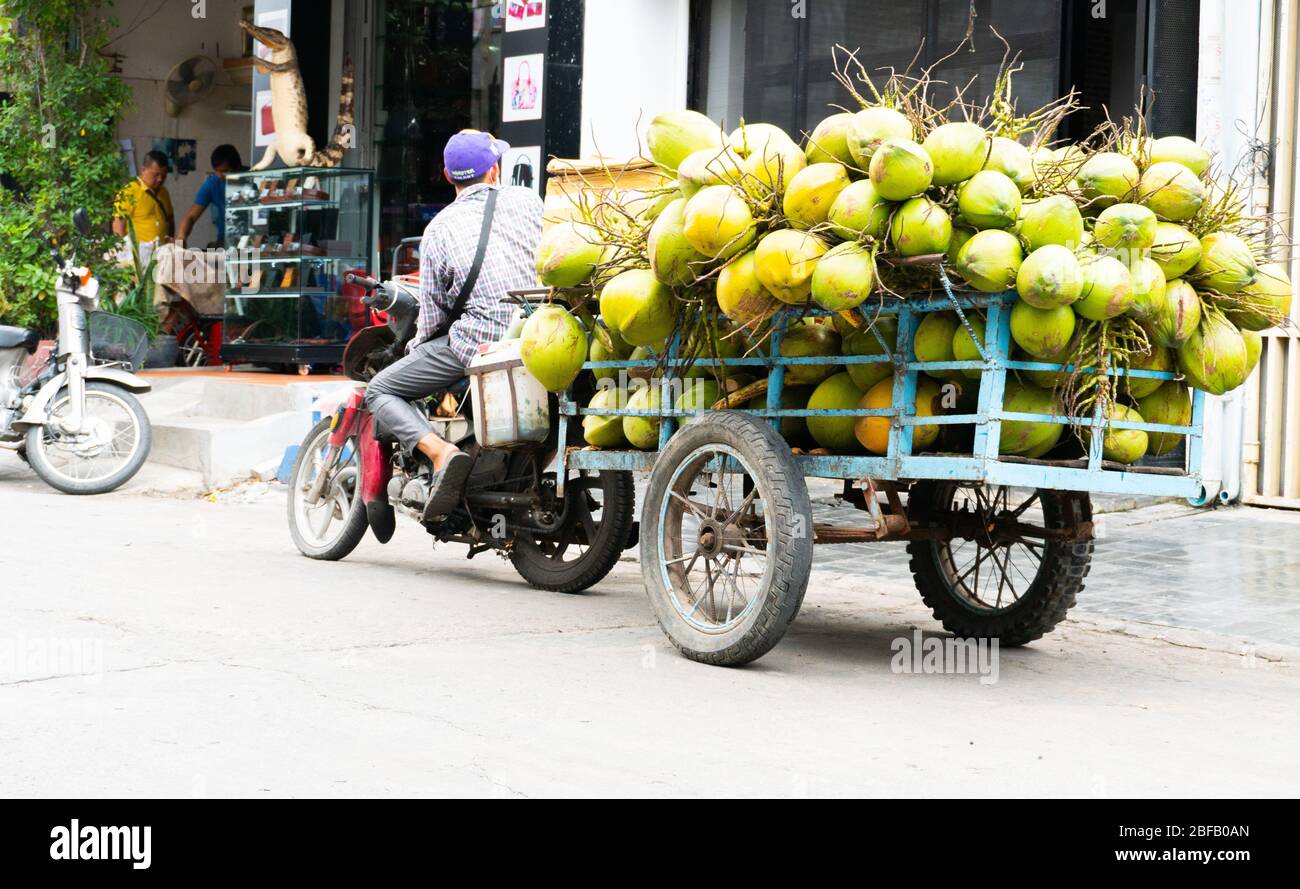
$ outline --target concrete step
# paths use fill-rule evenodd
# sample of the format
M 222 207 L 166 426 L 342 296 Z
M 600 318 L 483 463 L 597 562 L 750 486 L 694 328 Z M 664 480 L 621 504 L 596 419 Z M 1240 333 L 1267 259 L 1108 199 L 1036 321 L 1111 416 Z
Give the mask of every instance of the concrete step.
M 279 464 L 288 446 L 299 444 L 324 407 L 349 394 L 356 384 L 340 377 L 303 378 L 269 374 L 167 373 L 146 375 L 155 389 L 141 398 L 153 426 L 154 442 L 149 461 L 198 472 L 208 488 L 224 487 L 259 474 Z

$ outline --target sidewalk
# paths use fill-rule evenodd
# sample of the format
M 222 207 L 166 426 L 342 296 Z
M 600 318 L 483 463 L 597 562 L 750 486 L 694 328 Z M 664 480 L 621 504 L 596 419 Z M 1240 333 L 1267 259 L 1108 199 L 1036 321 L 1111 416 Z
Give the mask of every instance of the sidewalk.
M 1121 620 L 1210 632 L 1234 638 L 1246 649 L 1262 644 L 1300 646 L 1300 588 L 1293 579 L 1300 575 L 1300 513 L 1248 507 L 1199 510 L 1178 502 L 1162 502 L 1127 511 L 1107 512 L 1097 515 L 1098 535 L 1090 572 L 1072 616 L 1091 614 Z M 822 547 L 816 557 L 817 567 L 878 581 L 908 577 L 908 558 L 903 544 L 853 544 Z M 829 506 L 828 491 L 817 490 L 814 496 L 815 520 L 847 524 L 855 522 L 853 510 Z

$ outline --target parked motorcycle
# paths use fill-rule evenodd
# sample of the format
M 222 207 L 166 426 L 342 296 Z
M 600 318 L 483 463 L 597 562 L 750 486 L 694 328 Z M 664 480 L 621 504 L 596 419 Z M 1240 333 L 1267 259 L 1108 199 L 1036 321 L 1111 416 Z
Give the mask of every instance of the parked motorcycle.
M 558 496 L 554 470 L 558 405 L 551 395 L 549 432 L 541 442 L 489 448 L 476 441 L 466 380 L 448 392 L 436 394 L 423 403 L 435 432 L 470 455 L 475 461 L 458 509 L 423 526 L 437 541 L 467 544 L 469 557 L 492 550 L 508 558 L 522 577 L 535 588 L 577 593 L 599 582 L 615 565 L 622 551 L 637 544 L 632 474 L 624 471 L 586 472 L 566 480 L 564 496 Z M 429 489 L 431 466 L 421 455 L 406 456 L 376 424 L 363 405 L 364 387 L 360 387 L 309 432 L 298 451 L 290 481 L 288 516 L 293 541 L 306 557 L 335 561 L 349 555 L 369 529 L 382 544 L 391 540 L 397 510 L 419 521 Z M 364 328 L 352 337 L 345 350 L 343 367 L 347 377 L 363 383 L 402 356 L 415 331 L 418 308 L 415 283 L 395 279 L 384 283 L 356 273 L 344 277 L 365 290 L 364 304 L 387 318 L 384 324 Z
M 98 283 L 85 269 L 77 268 L 52 244 L 48 244 L 51 259 L 60 270 L 57 284 L 58 328 L 57 346 L 44 357 L 36 357 L 41 338 L 35 330 L 0 325 L 0 446 L 18 451 L 42 480 L 59 491 L 71 494 L 97 494 L 112 491 L 137 474 L 151 448 L 151 428 L 147 415 L 133 393 L 148 392 L 151 387 L 119 362 L 96 361 L 91 354 L 88 317 L 99 305 Z M 74 226 L 84 237 L 92 226 L 84 209 L 74 213 Z

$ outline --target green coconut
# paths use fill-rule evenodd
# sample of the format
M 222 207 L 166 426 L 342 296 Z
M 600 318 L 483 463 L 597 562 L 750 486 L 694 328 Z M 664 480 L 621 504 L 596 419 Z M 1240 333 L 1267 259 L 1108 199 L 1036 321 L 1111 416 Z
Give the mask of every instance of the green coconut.
M 955 267 L 962 248 L 975 235 L 975 230 L 961 225 L 953 225 L 948 247 L 945 253 L 946 260 L 950 266 Z
M 773 124 L 761 123 L 742 123 L 727 136 L 727 145 L 744 159 L 756 153 L 760 153 L 769 145 L 783 146 L 795 144 L 793 139 L 782 129 Z
M 832 162 L 854 167 L 856 161 L 849 149 L 848 142 L 849 131 L 854 115 L 848 111 L 833 114 L 819 122 L 809 137 L 805 149 L 805 155 L 809 164 Z
M 582 425 L 584 437 L 588 444 L 604 448 L 616 448 L 626 445 L 627 441 L 623 431 L 623 416 L 601 416 L 589 414 L 583 417 Z M 617 409 L 623 407 L 626 400 L 625 393 L 612 385 L 598 388 L 587 406 L 592 409 Z
M 1151 209 L 1162 220 L 1175 222 L 1191 220 L 1201 208 L 1206 198 L 1206 187 L 1199 177 L 1185 166 L 1174 161 L 1164 161 L 1151 165 L 1141 176 L 1138 187 L 1138 200 Z
M 1159 265 L 1167 281 L 1177 278 L 1194 268 L 1201 256 L 1202 250 L 1200 240 L 1184 227 L 1170 222 L 1158 222 L 1150 256 Z
M 580 372 L 588 354 L 587 338 L 581 324 L 575 316 L 559 305 L 547 304 L 536 309 L 525 323 L 520 336 L 520 352 L 524 366 L 548 391 L 559 392 L 567 389 Z
M 1140 179 L 1138 168 L 1132 160 L 1116 152 L 1099 152 L 1090 156 L 1077 171 L 1075 178 L 1078 188 L 1087 201 L 1090 209 L 1099 210 L 1124 200 L 1136 189 Z
M 1221 395 L 1242 385 L 1249 375 L 1247 348 L 1242 333 L 1219 311 L 1211 310 L 1203 313 L 1200 324 L 1187 340 L 1177 350 L 1178 365 L 1190 385 L 1214 395 Z
M 978 315 L 967 313 L 967 320 L 978 341 L 972 336 L 966 325 L 959 323 L 953 335 L 952 348 L 954 360 L 965 361 L 983 361 L 980 351 L 986 340 L 986 323 L 984 318 Z M 967 378 L 978 379 L 982 373 L 982 369 L 967 369 L 960 372 Z
M 855 240 L 864 235 L 877 239 L 884 237 L 893 205 L 880 196 L 870 179 L 863 179 L 849 184 L 838 193 L 828 211 L 827 219 L 835 236 L 844 240 Z
M 846 135 L 846 144 L 852 159 L 858 168 L 866 170 L 877 148 L 886 139 L 913 141 L 914 131 L 911 123 L 904 115 L 893 109 L 881 106 L 875 106 L 863 109 L 853 114 Z
M 1083 318 L 1094 321 L 1102 321 L 1121 315 L 1131 307 L 1134 301 L 1132 278 L 1126 266 L 1115 257 L 1100 255 L 1090 255 L 1082 262 L 1083 286 L 1080 299 L 1072 304 L 1073 309 Z
M 1254 283 L 1258 275 L 1257 265 L 1249 245 L 1240 236 L 1227 232 L 1219 231 L 1208 234 L 1201 239 L 1202 253 L 1191 275 L 1201 288 L 1225 294 L 1234 294 Z
M 1054 362 L 1062 356 L 1070 346 L 1077 326 L 1075 313 L 1067 304 L 1048 308 L 1038 308 L 1022 300 L 1013 305 L 1010 315 L 1010 328 L 1012 339 L 1025 352 L 1034 359 Z
M 968 122 L 953 122 L 938 126 L 928 134 L 922 144 L 934 164 L 933 183 L 937 185 L 952 185 L 972 177 L 984 167 L 990 152 L 990 139 L 988 133 L 979 125 Z
M 1240 330 L 1246 348 L 1247 358 L 1245 375 L 1248 378 L 1257 366 L 1262 354 L 1262 337 L 1257 331 Z
M 746 347 L 745 342 L 737 331 L 728 324 L 721 323 L 704 332 L 703 326 L 697 327 L 691 337 L 679 351 L 679 359 L 692 361 L 735 358 L 740 356 Z M 686 378 L 716 378 L 727 374 L 728 368 L 719 368 L 693 363 L 682 376 Z
M 683 233 L 686 239 L 697 251 L 711 258 L 726 258 L 746 250 L 756 237 L 755 222 L 748 205 L 729 185 L 714 185 L 702 189 L 686 203 L 683 219 Z
M 1179 381 L 1166 381 L 1153 392 L 1140 399 L 1137 405 L 1140 415 L 1149 423 L 1174 426 L 1190 426 L 1192 417 L 1192 403 L 1189 389 Z M 1181 434 L 1165 432 L 1149 432 L 1148 437 L 1148 453 L 1156 457 L 1172 452 L 1185 437 Z
M 1047 363 L 1061 366 L 1061 370 L 1023 370 L 1018 373 L 1037 387 L 1050 390 L 1056 390 L 1068 384 L 1072 373 L 1069 367 L 1078 349 L 1078 332 L 1075 337 L 1059 354 L 1041 357 L 1032 355 L 1017 346 L 1013 351 L 1013 357 L 1018 361 Z
M 627 343 L 636 346 L 660 346 L 674 329 L 676 316 L 672 292 L 658 280 L 653 272 L 647 269 L 632 269 L 616 275 L 602 288 L 599 301 L 601 316 L 612 329 L 616 329 Z
M 835 162 L 812 163 L 800 171 L 790 180 L 784 195 L 782 205 L 784 214 L 792 227 L 808 229 L 827 221 L 829 212 L 839 194 L 851 183 L 845 165 Z
M 1292 286 L 1286 270 L 1281 264 L 1267 263 L 1259 266 L 1256 281 L 1236 293 L 1236 301 L 1223 306 L 1230 320 L 1243 330 L 1260 331 L 1285 323 L 1290 314 L 1292 298 Z
M 1016 278 L 1016 289 L 1022 301 L 1032 307 L 1040 309 L 1049 309 L 1067 306 L 1076 301 L 1082 294 L 1083 278 L 1078 260 L 1072 251 L 1058 244 L 1048 244 L 1036 249 L 1027 256 L 1019 268 Z
M 743 161 L 742 170 L 746 175 L 743 185 L 757 197 L 764 198 L 769 191 L 779 195 L 783 193 L 796 175 L 807 166 L 806 156 L 800 148 L 786 137 L 784 141 L 775 137 L 768 140 L 750 152 Z
M 647 134 L 647 143 L 652 159 L 663 168 L 675 173 L 683 160 L 694 152 L 706 149 L 720 150 L 724 145 L 723 134 L 719 126 L 703 114 L 689 110 L 678 110 L 659 114 L 651 121 Z
M 783 229 L 768 233 L 759 242 L 755 252 L 755 270 L 758 278 L 767 290 L 783 302 L 796 305 L 806 303 L 810 295 L 812 275 L 818 261 L 827 251 L 825 243 L 809 233 L 790 229 Z
M 791 324 L 782 339 L 779 352 L 783 358 L 826 357 L 839 355 L 842 340 L 832 325 L 810 318 L 804 318 Z M 837 366 L 833 364 L 809 364 L 788 364 L 785 369 L 784 383 L 790 385 L 816 385 L 836 371 Z
M 977 229 L 1006 229 L 1016 225 L 1021 207 L 1021 192 L 1014 181 L 1004 173 L 993 170 L 982 170 L 963 183 L 958 190 L 958 206 L 962 219 Z
M 1153 318 L 1164 297 L 1164 292 L 1167 286 L 1166 278 L 1160 266 L 1148 255 L 1128 264 L 1133 287 L 1134 301 L 1128 312 L 1140 321 L 1146 322 Z
M 1006 455 L 1022 455 L 1032 452 L 1039 454 L 1045 453 L 1058 443 L 1065 429 L 1065 425 L 1046 421 L 1004 420 L 1001 424 L 999 440 L 999 453 Z M 1003 400 L 1003 409 L 1008 412 L 1054 416 L 1061 415 L 1062 411 L 1053 392 L 1031 385 L 1009 384 Z
M 874 282 L 875 267 L 871 251 L 856 243 L 846 242 L 835 246 L 817 261 L 811 279 L 811 299 L 823 309 L 836 312 L 851 309 L 863 303 L 871 292 Z
M 743 159 L 729 148 L 708 148 L 693 152 L 682 161 L 677 170 L 677 180 L 680 191 L 687 197 L 691 197 L 701 189 L 713 185 L 735 185 L 741 181 Z
M 859 450 L 859 444 L 854 432 L 857 418 L 852 416 L 809 416 L 806 421 L 809 433 L 819 445 L 839 453 Z M 807 408 L 811 410 L 846 410 L 855 408 L 864 394 L 846 371 L 829 376 L 817 386 L 808 400 Z
M 993 138 L 988 158 L 983 169 L 997 171 L 1006 175 L 1015 183 L 1022 194 L 1028 193 L 1033 186 L 1035 177 L 1032 157 L 1028 149 L 1013 139 L 999 136 Z
M 902 201 L 921 194 L 932 184 L 933 164 L 926 150 L 912 141 L 900 139 L 887 139 L 878 146 L 872 155 L 869 166 L 869 174 L 878 194 L 887 200 Z
M 577 287 L 589 281 L 598 264 L 602 261 L 605 248 L 600 239 L 600 232 L 591 226 L 572 220 L 564 220 L 547 227 L 543 232 L 538 245 L 535 264 L 539 280 L 544 286 L 562 288 Z
M 659 440 L 661 418 L 656 416 L 623 416 L 622 421 L 622 429 L 624 436 L 633 447 L 644 450 L 651 450 L 657 448 Z M 636 388 L 627 401 L 626 408 L 630 410 L 657 411 L 661 409 L 661 398 L 660 387 L 653 382 L 644 386 Z
M 751 330 L 756 329 L 759 324 L 773 314 L 781 304 L 763 285 L 756 273 L 756 251 L 749 251 L 730 262 L 719 272 L 716 288 L 716 296 L 719 308 L 730 320 Z
M 1185 280 L 1179 278 L 1168 281 L 1160 298 L 1151 304 L 1151 309 L 1145 322 L 1155 343 L 1168 348 L 1177 348 L 1189 339 L 1200 323 L 1202 315 L 1202 303 L 1195 289 Z
M 953 339 L 960 325 L 960 321 L 954 312 L 928 312 L 917 326 L 913 339 L 913 352 L 918 362 L 947 362 L 955 360 L 953 349 Z M 925 370 L 924 373 L 938 379 L 950 379 L 963 376 L 959 371 L 945 370 Z
M 625 341 L 616 329 L 607 326 L 604 330 L 591 336 L 588 354 L 588 360 L 595 362 L 614 361 L 619 361 L 628 359 L 632 351 L 632 346 Z M 614 379 L 618 377 L 620 370 L 612 368 L 594 369 L 592 372 L 596 379 Z M 610 344 L 606 345 L 602 334 L 608 339 Z
M 1180 136 L 1169 136 L 1156 139 L 1151 143 L 1149 161 L 1152 165 L 1165 162 L 1173 162 L 1181 164 L 1198 177 L 1203 176 L 1210 164 L 1210 153 L 1191 139 Z
M 664 208 L 651 225 L 647 241 L 647 256 L 656 277 L 663 283 L 670 286 L 684 286 L 704 272 L 710 258 L 694 248 L 684 234 L 686 199 L 676 199 Z
M 783 438 L 792 445 L 801 445 L 807 440 L 806 418 L 799 416 L 786 416 L 780 418 L 779 431 Z M 781 394 L 781 409 L 801 410 L 805 408 L 812 393 L 812 387 L 784 385 Z M 767 394 L 763 393 L 753 397 L 747 404 L 749 410 L 767 410 Z
M 1153 344 L 1150 350 L 1144 355 L 1139 355 L 1130 359 L 1126 366 L 1130 370 L 1173 372 L 1177 365 L 1170 349 Z M 1153 378 L 1124 376 L 1125 387 L 1132 398 L 1139 399 L 1151 394 L 1161 386 L 1162 380 Z
M 692 378 L 674 403 L 674 409 L 680 411 L 693 411 L 698 412 L 696 417 L 679 420 L 684 426 L 694 421 L 703 412 L 708 410 L 723 397 L 723 389 L 715 380 L 703 378 Z
M 1147 207 L 1131 203 L 1116 203 L 1101 211 L 1097 218 L 1093 231 L 1095 243 L 1105 248 L 1130 251 L 1151 248 L 1156 234 L 1157 222 L 1155 213 Z
M 957 270 L 972 287 L 983 292 L 995 293 L 1004 291 L 1014 286 L 1023 260 L 1023 253 L 1019 240 L 1013 235 L 1003 230 L 990 229 L 977 232 L 962 248 L 957 259 Z
M 949 250 L 953 227 L 948 213 L 938 204 L 926 197 L 918 197 L 906 201 L 897 208 L 890 224 L 890 238 L 897 253 L 905 257 L 945 253 Z
M 892 419 L 887 416 L 864 416 L 858 418 L 855 427 L 855 436 L 863 447 L 872 453 L 883 454 L 888 452 L 889 436 L 893 426 Z M 917 383 L 914 413 L 917 417 L 933 416 L 943 412 L 945 395 L 943 387 L 931 380 L 920 379 Z M 863 395 L 857 406 L 864 409 L 887 409 L 893 406 L 893 381 L 886 380 L 878 383 Z M 937 423 L 912 426 L 912 453 L 920 452 L 932 446 L 939 436 L 941 429 Z
M 888 355 L 896 348 L 897 322 L 894 318 L 882 316 L 874 320 L 874 332 L 871 326 L 863 326 L 842 338 L 842 354 L 846 356 L 853 355 Z M 884 379 L 893 377 L 893 364 L 889 361 L 869 363 L 847 364 L 845 368 L 857 387 L 865 392 Z
M 1132 429 L 1118 429 L 1108 422 L 1104 429 L 1102 446 L 1103 459 L 1128 465 L 1134 464 L 1147 454 L 1149 446 L 1148 434 L 1144 430 Z M 1109 412 L 1109 421 L 1144 423 L 1143 416 L 1134 408 L 1118 403 L 1112 403 Z M 1085 427 L 1084 436 L 1085 440 L 1091 440 L 1092 427 Z

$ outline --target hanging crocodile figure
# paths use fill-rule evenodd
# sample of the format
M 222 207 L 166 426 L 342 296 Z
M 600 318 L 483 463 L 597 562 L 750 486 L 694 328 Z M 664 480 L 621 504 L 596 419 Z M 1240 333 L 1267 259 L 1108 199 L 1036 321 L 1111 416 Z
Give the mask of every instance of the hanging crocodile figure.
M 239 26 L 255 40 L 272 51 L 270 62 L 258 58 L 253 61 L 258 72 L 269 76 L 272 96 L 272 117 L 275 129 L 274 140 L 259 163 L 251 168 L 256 171 L 270 168 L 277 154 L 287 166 L 336 167 L 342 162 L 344 151 L 353 145 L 353 68 L 350 58 L 345 60 L 342 74 L 338 116 L 332 139 L 322 150 L 317 150 L 314 140 L 307 132 L 307 106 L 305 93 L 293 42 L 279 30 L 257 26 L 242 19 Z

